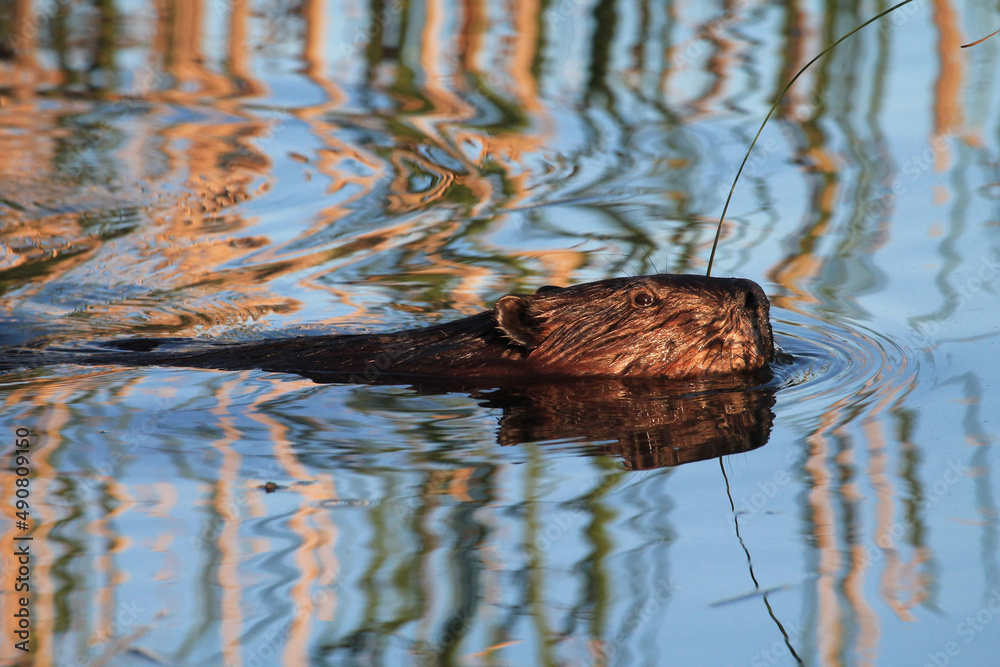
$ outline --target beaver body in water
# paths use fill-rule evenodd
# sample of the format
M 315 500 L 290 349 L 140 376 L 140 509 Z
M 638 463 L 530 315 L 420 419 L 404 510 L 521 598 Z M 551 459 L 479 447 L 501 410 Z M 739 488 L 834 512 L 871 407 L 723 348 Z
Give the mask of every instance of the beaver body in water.
M 746 375 L 766 368 L 775 355 L 767 298 L 758 284 L 744 279 L 663 274 L 611 279 L 567 287 L 544 287 L 530 295 L 505 295 L 490 310 L 444 324 L 386 334 L 329 335 L 237 343 L 203 342 L 164 338 L 135 338 L 106 342 L 101 350 L 7 350 L 0 359 L 0 367 L 13 368 L 57 363 L 178 366 L 230 370 L 256 369 L 355 382 L 391 382 L 410 377 L 431 377 L 515 380 L 578 377 L 696 378 Z

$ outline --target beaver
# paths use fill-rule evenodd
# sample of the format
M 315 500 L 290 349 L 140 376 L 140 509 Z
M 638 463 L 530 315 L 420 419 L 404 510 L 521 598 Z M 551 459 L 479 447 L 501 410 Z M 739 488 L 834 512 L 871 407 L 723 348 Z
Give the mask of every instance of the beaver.
M 251 342 L 195 342 L 174 338 L 133 338 L 114 340 L 86 350 L 7 350 L 0 360 L 0 367 L 23 367 L 57 363 L 178 366 L 230 370 L 255 369 L 299 374 L 321 380 L 390 383 L 413 377 L 435 377 L 518 381 L 567 377 L 697 378 L 746 375 L 766 369 L 775 356 L 768 300 L 760 286 L 747 279 L 665 274 L 609 279 L 566 287 L 544 286 L 531 295 L 511 294 L 501 297 L 492 309 L 448 323 L 390 333 L 310 336 Z

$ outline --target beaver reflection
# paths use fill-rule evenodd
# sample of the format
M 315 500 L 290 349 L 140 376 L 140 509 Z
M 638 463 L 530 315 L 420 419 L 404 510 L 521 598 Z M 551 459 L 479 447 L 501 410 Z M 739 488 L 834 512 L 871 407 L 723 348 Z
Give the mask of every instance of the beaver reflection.
M 559 440 L 582 440 L 586 442 L 603 442 L 586 451 L 595 455 L 614 455 L 622 458 L 627 469 L 640 470 L 679 465 L 753 450 L 767 444 L 773 420 L 774 390 L 773 386 L 755 386 L 748 380 L 742 383 L 711 381 L 683 382 L 642 379 L 592 378 L 481 388 L 473 384 L 443 380 L 409 385 L 421 394 L 466 393 L 479 401 L 482 406 L 502 410 L 496 441 L 503 446 Z
M 498 442 L 503 445 L 571 438 L 584 438 L 589 441 L 614 441 L 597 447 L 597 453 L 621 456 L 627 469 L 638 470 L 678 465 L 752 450 L 767 444 L 773 419 L 774 390 L 770 388 L 720 389 L 706 391 L 707 387 L 693 384 L 678 386 L 643 380 L 630 381 L 610 379 L 541 384 L 518 388 L 504 388 L 478 394 L 484 405 L 503 409 L 499 422 Z

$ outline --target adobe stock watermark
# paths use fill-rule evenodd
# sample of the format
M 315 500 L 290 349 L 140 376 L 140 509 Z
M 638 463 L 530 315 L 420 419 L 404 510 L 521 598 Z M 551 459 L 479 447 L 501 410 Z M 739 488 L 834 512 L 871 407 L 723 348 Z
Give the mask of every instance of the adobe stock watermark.
M 786 640 L 776 639 L 768 647 L 758 650 L 752 657 L 750 661 L 751 667 L 768 667 L 782 662 L 788 664 L 790 655 L 789 652 L 789 644 Z M 802 627 L 794 623 L 784 627 L 790 637 L 797 637 L 801 635 Z
M 911 527 L 923 510 L 933 506 L 950 493 L 951 489 L 971 474 L 970 468 L 954 460 L 949 460 L 943 474 L 926 487 L 927 490 L 915 512 L 906 512 L 904 520 L 895 522 L 876 536 L 868 538 L 862 545 L 863 552 L 855 563 L 855 568 L 866 568 L 884 558 L 886 551 L 894 548 L 896 542 L 904 536 L 907 528 Z M 981 610 L 974 615 L 967 618 L 956 627 L 956 633 L 971 643 L 972 639 L 994 620 L 1000 609 L 1000 599 L 997 599 L 996 608 L 985 607 L 986 611 Z M 769 646 L 759 650 L 752 656 L 750 663 L 752 667 L 767 667 L 785 660 L 787 656 L 787 647 L 784 641 L 776 640 Z M 802 628 L 793 624 L 787 628 L 790 635 L 801 635 Z M 944 667 L 949 663 L 937 664 L 930 662 L 929 667 Z M 942 653 L 947 660 L 949 653 Z
M 827 90 L 817 91 L 807 100 L 788 107 L 776 128 L 781 137 L 789 144 L 793 144 L 799 131 L 796 124 L 806 121 L 814 117 L 820 106 L 824 105 L 831 99 L 831 91 Z M 755 144 L 741 172 L 741 177 L 751 178 L 758 175 L 775 154 L 783 154 L 787 152 L 777 136 L 770 134 Z M 732 186 L 732 181 L 718 183 L 715 194 L 724 200 L 728 195 Z
M 526 550 L 532 555 L 536 556 L 547 552 L 553 545 L 557 543 L 574 524 L 573 515 L 569 512 L 563 511 L 547 517 L 544 526 L 535 537 L 534 542 L 526 546 Z
M 901 27 L 906 24 L 927 4 L 927 0 L 915 0 L 915 1 L 903 6 L 884 17 L 877 22 L 878 29 L 882 32 L 888 33 Z
M 737 513 L 746 520 L 752 519 L 767 506 L 772 499 L 779 495 L 783 488 L 789 485 L 794 477 L 784 469 L 779 469 L 773 473 L 769 479 L 757 482 L 754 489 L 749 495 L 743 496 L 737 506 Z M 784 461 L 786 466 L 790 465 L 798 458 L 799 454 L 795 449 L 791 449 L 785 454 Z
M 869 200 L 859 207 L 858 215 L 867 225 L 882 219 L 892 210 L 896 200 L 910 189 L 930 171 L 941 156 L 949 150 L 949 143 L 944 136 L 936 136 L 924 149 L 909 156 L 900 166 L 900 175 L 881 188 L 879 195 Z M 808 101 L 790 108 L 784 119 L 791 122 L 779 123 L 778 130 L 786 140 L 791 141 L 796 131 L 794 124 L 813 117 L 819 105 L 829 100 L 831 95 L 830 91 L 821 91 Z M 743 168 L 741 176 L 751 178 L 758 174 L 774 154 L 783 152 L 782 146 L 777 137 L 771 135 L 758 141 Z M 716 188 L 716 194 L 723 199 L 728 196 L 732 182 L 719 182 Z
M 990 592 L 990 596 L 983 605 L 973 614 L 969 614 L 955 626 L 954 634 L 956 638 L 946 642 L 939 651 L 932 651 L 927 654 L 927 660 L 923 663 L 923 667 L 947 667 L 958 662 L 955 660 L 961 656 L 963 647 L 967 646 L 973 643 L 977 637 L 988 630 L 992 633 L 998 632 L 993 626 L 1000 613 L 1000 589 L 994 587 Z
M 555 5 L 548 8 L 545 15 L 550 18 L 550 29 L 558 27 L 564 22 L 571 21 L 579 6 L 578 0 L 560 0 Z
M 930 345 L 940 330 L 942 321 L 971 301 L 984 291 L 992 291 L 1000 278 L 1000 251 L 991 251 L 990 255 L 981 259 L 974 275 L 967 278 L 954 287 L 954 291 L 946 298 L 947 311 L 935 315 L 929 319 L 917 322 L 914 326 L 916 337 L 926 345 Z
M 892 208 L 896 199 L 907 192 L 908 188 L 922 179 L 926 173 L 930 171 L 940 156 L 946 153 L 949 147 L 948 141 L 942 136 L 936 136 L 925 149 L 909 156 L 900 166 L 901 176 L 897 176 L 890 184 L 885 187 L 881 195 L 866 202 L 859 214 L 862 220 L 868 224 L 883 218 Z
M 450 619 L 444 629 L 439 641 L 430 648 L 416 651 L 417 654 L 411 666 L 418 667 L 443 664 L 442 655 L 458 641 L 467 631 L 474 619 L 478 606 L 470 609 L 464 609 Z
M 382 350 L 365 362 L 364 370 L 359 373 L 350 373 L 349 381 L 356 384 L 368 384 L 373 383 L 385 373 L 392 373 L 392 366 L 409 352 L 420 348 L 418 337 L 405 331 L 394 335 L 391 339 L 387 338 Z
M 49 21 L 54 18 L 60 7 L 60 3 L 54 2 L 42 5 L 36 13 L 28 12 L 22 25 L 8 26 L 14 28 L 6 36 L 6 40 L 10 49 L 16 53 L 24 48 L 38 37 L 48 26 Z M 33 9 L 32 5 L 36 3 L 32 3 L 27 6 Z
M 287 642 L 293 628 L 302 616 L 311 616 L 317 607 L 326 604 L 340 591 L 342 584 L 335 574 L 328 573 L 316 582 L 317 587 L 306 601 L 302 603 L 297 602 L 289 613 L 283 616 L 288 619 L 277 628 L 263 632 L 258 640 L 250 647 L 244 657 L 246 667 L 264 667 L 275 664 L 282 647 Z
M 90 167 L 85 164 L 78 164 L 74 162 L 89 151 L 97 148 L 105 139 L 113 128 L 117 127 L 117 121 L 141 110 L 145 104 L 148 94 L 170 80 L 162 70 L 146 66 L 135 71 L 135 79 L 143 82 L 133 93 L 125 95 L 110 103 L 95 105 L 92 111 L 103 113 L 99 121 L 91 126 L 78 126 L 68 138 L 61 159 L 64 166 L 61 170 L 69 176 L 79 176 L 89 171 Z
M 690 37 L 683 43 L 672 49 L 670 55 L 670 60 L 674 68 L 690 65 L 707 54 L 711 48 L 706 44 L 706 40 L 717 41 L 723 38 L 723 33 L 729 24 L 739 21 L 738 12 L 749 4 L 748 0 L 736 0 L 727 6 L 725 13 L 705 23 Z
M 189 540 L 190 545 L 197 551 L 208 550 L 212 548 L 231 522 L 240 522 L 241 518 L 250 508 L 253 494 L 259 492 L 260 486 L 253 489 L 244 489 L 233 492 L 232 496 L 225 505 L 220 508 L 221 515 L 215 515 L 203 523 L 200 530 L 195 534 L 190 535 Z M 271 461 L 265 469 L 261 471 L 262 478 L 269 481 L 276 478 L 284 478 L 288 471 L 277 461 Z
M 792 482 L 793 476 L 784 469 L 779 469 L 773 473 L 769 479 L 757 482 L 753 491 L 742 497 L 737 506 L 737 511 L 742 518 L 749 521 L 765 510 L 766 506 Z M 971 469 L 952 458 L 948 463 L 943 473 L 936 479 L 930 483 L 919 507 L 921 510 L 932 506 L 949 493 L 951 488 L 970 475 Z M 906 527 L 912 524 L 913 519 L 908 516 L 907 521 L 893 526 L 889 533 L 896 538 L 902 535 Z M 785 457 L 785 462 L 790 465 L 800 454 L 794 450 L 789 450 Z M 884 544 L 885 533 L 877 539 L 878 546 L 884 549 L 890 547 L 892 543 Z M 880 554 L 874 545 L 869 545 L 871 549 Z
M 72 487 L 65 490 L 65 499 L 72 503 L 84 504 L 100 497 L 100 488 L 105 485 L 107 479 L 114 478 L 119 466 L 142 445 L 155 445 L 154 436 L 159 432 L 161 423 L 173 409 L 172 401 L 162 396 L 157 396 L 154 401 L 154 411 L 140 418 L 130 420 L 128 429 L 117 440 L 116 444 L 123 445 L 112 449 L 107 459 L 94 466 L 92 475 L 81 477 Z
M 116 645 L 123 639 L 127 638 L 131 634 L 140 634 L 150 626 L 142 626 L 136 627 L 142 614 L 145 610 L 134 600 L 118 605 L 111 620 L 111 624 L 103 626 L 98 630 L 96 635 L 87 645 L 91 652 L 85 652 L 81 649 L 72 661 L 59 663 L 68 667 L 86 667 L 97 662 L 107 661 L 110 656 L 129 647 Z
M 660 615 L 673 594 L 674 590 L 667 579 L 660 579 L 652 588 L 646 600 L 632 607 L 626 615 L 620 629 L 612 639 L 599 645 L 595 652 L 602 664 L 608 664 L 621 649 L 622 644 L 631 636 L 652 619 Z
M 881 560 L 884 556 L 886 551 L 894 548 L 896 542 L 904 536 L 908 528 L 912 527 L 922 511 L 932 507 L 949 494 L 952 488 L 971 475 L 971 469 L 963 464 L 954 460 L 949 460 L 944 473 L 937 479 L 926 487 L 926 492 L 917 506 L 916 511 L 906 513 L 904 520 L 895 522 L 873 538 L 869 538 L 862 544 L 863 552 L 857 563 L 859 567 L 867 567 Z
M 372 15 L 364 22 L 355 26 L 354 33 L 348 42 L 341 42 L 340 47 L 341 56 L 352 57 L 358 53 L 363 51 L 373 42 L 381 37 L 385 32 L 390 22 L 401 14 L 406 6 L 405 0 L 389 0 L 378 12 Z

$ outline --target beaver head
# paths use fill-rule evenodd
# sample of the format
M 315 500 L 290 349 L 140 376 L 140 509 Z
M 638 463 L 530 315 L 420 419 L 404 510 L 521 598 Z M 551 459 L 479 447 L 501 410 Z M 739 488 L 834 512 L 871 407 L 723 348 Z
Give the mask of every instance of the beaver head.
M 767 296 L 755 282 L 744 279 L 662 274 L 632 278 L 617 278 L 562 288 L 545 286 L 532 295 L 505 295 L 496 304 L 493 313 L 499 332 L 524 354 L 525 361 L 539 374 L 573 376 L 588 375 L 686 378 L 749 373 L 766 367 L 775 355 Z

